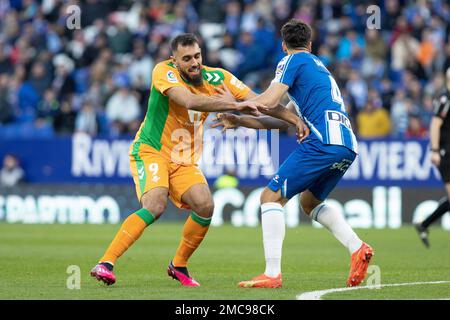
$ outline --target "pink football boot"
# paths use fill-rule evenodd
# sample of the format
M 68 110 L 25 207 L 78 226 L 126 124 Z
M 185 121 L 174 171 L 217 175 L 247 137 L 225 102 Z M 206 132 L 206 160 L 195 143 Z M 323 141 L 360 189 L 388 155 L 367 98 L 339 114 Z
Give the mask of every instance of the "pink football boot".
M 113 271 L 108 270 L 105 266 L 101 264 L 98 264 L 91 270 L 90 275 L 95 278 L 99 281 L 101 281 L 108 285 L 112 285 L 116 282 L 116 278 L 113 272 Z
M 194 279 L 188 275 L 178 270 L 174 267 L 172 262 L 171 262 L 168 267 L 167 271 L 168 275 L 172 277 L 174 279 L 179 281 L 183 286 L 192 287 L 197 287 L 201 285 Z

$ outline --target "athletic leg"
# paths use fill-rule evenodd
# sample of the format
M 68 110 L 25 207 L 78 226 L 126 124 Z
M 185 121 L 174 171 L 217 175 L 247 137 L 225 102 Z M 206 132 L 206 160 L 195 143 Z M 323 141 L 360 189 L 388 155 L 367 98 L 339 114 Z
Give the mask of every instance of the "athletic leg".
M 166 208 L 167 204 L 169 181 L 169 173 L 167 161 L 157 152 L 150 147 L 143 144 L 134 144 L 130 156 L 130 167 L 135 184 L 137 196 L 143 208 L 128 216 L 123 222 L 119 230 L 108 248 L 96 266 L 90 271 L 92 276 L 110 285 L 115 282 L 115 277 L 113 273 L 113 268 L 116 261 L 142 234 L 145 228 L 159 218 Z
M 424 229 L 429 229 L 427 228 L 441 217 L 447 212 L 450 210 L 450 206 L 449 199 L 448 197 L 443 197 L 439 202 L 439 204 L 435 211 L 422 222 L 421 225 Z
M 263 237 L 263 242 L 266 265 L 265 272 L 249 281 L 243 281 L 239 283 L 239 287 L 252 288 L 277 288 L 282 286 L 281 265 L 282 251 L 282 247 L 285 235 L 285 227 L 284 206 L 290 198 L 304 190 L 315 181 L 316 177 L 320 172 L 321 168 L 312 161 L 316 156 L 307 144 L 301 144 L 286 160 L 282 165 L 267 187 L 263 191 L 261 195 L 261 221 Z
M 117 259 L 141 236 L 145 228 L 151 224 L 160 217 L 167 207 L 168 188 L 157 187 L 144 194 L 142 198 L 142 208 L 136 212 L 128 216 L 124 221 L 111 244 L 99 262 L 108 262 L 114 265 Z
M 355 286 L 360 284 L 364 279 L 367 273 L 368 265 L 373 254 L 373 249 L 361 240 L 346 221 L 342 215 L 330 206 L 323 202 L 338 183 L 354 160 L 357 155 L 345 147 L 337 146 L 327 146 L 322 149 L 326 153 L 328 160 L 328 166 L 310 187 L 301 194 L 301 205 L 305 213 L 328 229 L 348 250 L 351 255 L 351 264 L 349 276 L 347 282 L 347 286 Z
M 125 219 L 116 235 L 97 265 L 91 270 L 91 276 L 95 277 L 109 285 L 115 283 L 115 277 L 113 273 L 113 267 L 119 257 L 123 255 L 134 242 L 138 240 L 147 226 L 148 226 L 158 219 L 165 210 L 167 205 L 167 200 L 168 192 L 167 188 L 158 187 L 151 190 L 144 194 L 141 201 L 143 206 L 141 209 L 130 215 Z
M 214 206 L 211 193 L 207 184 L 196 184 L 191 187 L 183 194 L 182 199 L 183 202 L 189 205 L 191 211 L 184 225 L 183 230 L 182 238 L 173 260 L 174 267 L 186 267 L 188 263 L 189 258 L 201 243 L 209 229 L 212 215 L 214 210 Z
M 323 201 L 316 198 L 311 191 L 307 190 L 302 192 L 300 200 L 303 211 L 314 220 L 318 222 L 329 230 L 335 237 L 339 241 L 349 250 L 350 254 L 352 254 L 358 250 L 363 243 L 340 213 L 336 211 L 330 206 L 322 202 Z
M 186 166 L 179 166 L 174 164 L 171 168 L 170 183 L 170 198 L 177 207 L 190 210 L 190 213 L 183 227 L 181 240 L 177 249 L 175 255 L 168 268 L 168 274 L 175 279 L 180 281 L 183 286 L 199 286 L 198 282 L 191 278 L 187 269 L 188 261 L 194 252 L 200 245 L 209 229 L 209 227 L 214 208 L 213 199 L 206 180 L 200 169 L 196 165 Z
M 429 232 L 428 227 L 441 217 L 447 212 L 450 211 L 450 201 L 449 203 L 450 195 L 450 183 L 447 182 L 445 185 L 447 194 L 447 197 L 442 198 L 439 202 L 438 206 L 433 213 L 420 223 L 416 224 L 415 227 L 418 233 L 420 238 L 425 246 L 428 247 L 430 246 L 428 236 Z

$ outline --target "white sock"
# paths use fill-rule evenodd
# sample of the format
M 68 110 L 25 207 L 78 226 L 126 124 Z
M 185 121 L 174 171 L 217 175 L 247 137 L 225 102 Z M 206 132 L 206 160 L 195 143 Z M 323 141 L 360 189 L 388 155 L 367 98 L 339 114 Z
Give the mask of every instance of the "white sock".
M 348 249 L 351 254 L 358 250 L 361 246 L 363 242 L 356 234 L 341 214 L 333 209 L 332 207 L 325 204 L 321 204 L 312 210 L 311 214 L 311 218 L 318 222 L 324 226 Z
M 269 203 L 265 203 L 261 205 L 261 213 L 262 211 L 261 219 L 263 235 L 263 241 L 266 264 L 265 275 L 272 277 L 278 276 L 281 272 L 281 264 L 282 246 L 285 234 L 285 224 L 283 207 L 277 203 L 271 202 Z

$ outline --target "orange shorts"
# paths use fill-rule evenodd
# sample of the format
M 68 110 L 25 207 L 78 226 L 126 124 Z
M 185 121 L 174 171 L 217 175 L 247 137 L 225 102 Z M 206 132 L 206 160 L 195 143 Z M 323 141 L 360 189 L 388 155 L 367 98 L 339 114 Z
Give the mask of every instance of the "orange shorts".
M 182 165 L 172 162 L 164 157 L 156 150 L 147 144 L 136 142 L 131 146 L 130 153 L 130 166 L 136 189 L 137 196 L 140 202 L 143 195 L 150 190 L 157 187 L 166 187 L 169 191 L 169 197 L 177 208 L 182 208 L 189 209 L 189 206 L 181 200 L 183 194 L 192 186 L 196 184 L 207 184 L 206 179 L 197 165 Z

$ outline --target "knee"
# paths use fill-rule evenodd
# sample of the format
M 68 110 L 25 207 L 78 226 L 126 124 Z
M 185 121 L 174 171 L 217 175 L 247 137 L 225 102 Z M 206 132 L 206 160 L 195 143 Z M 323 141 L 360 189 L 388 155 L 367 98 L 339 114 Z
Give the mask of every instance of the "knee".
M 311 214 L 316 207 L 324 201 L 315 197 L 313 193 L 308 190 L 307 190 L 303 192 L 302 193 L 300 197 L 300 204 L 304 212 L 309 216 L 311 216 Z
M 261 204 L 268 203 L 277 203 L 284 207 L 285 205 L 288 201 L 288 199 L 281 196 L 281 194 L 280 190 L 276 192 L 273 191 L 267 188 L 265 188 L 262 192 L 260 198 L 260 202 Z
M 311 214 L 316 205 L 308 201 L 306 201 L 303 199 L 301 199 L 300 202 L 302 208 L 306 215 L 307 214 L 309 217 Z
M 192 207 L 193 211 L 200 216 L 205 218 L 209 218 L 212 217 L 214 210 L 214 204 L 212 200 L 205 200 L 207 201 L 202 201 L 197 203 L 193 206 Z
M 147 210 L 154 216 L 155 220 L 157 219 L 163 214 L 167 207 L 167 198 L 161 197 L 155 201 L 151 201 L 148 199 L 147 201 L 143 201 L 142 206 Z
M 261 204 L 269 202 L 280 202 L 281 198 L 281 196 L 277 193 L 265 187 L 261 194 L 260 198 L 260 202 Z

